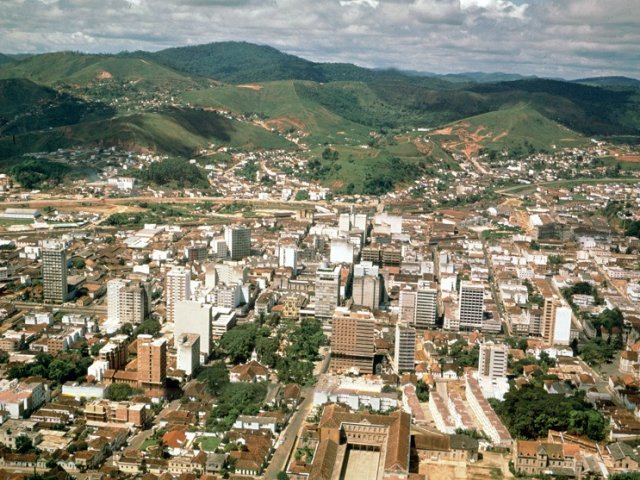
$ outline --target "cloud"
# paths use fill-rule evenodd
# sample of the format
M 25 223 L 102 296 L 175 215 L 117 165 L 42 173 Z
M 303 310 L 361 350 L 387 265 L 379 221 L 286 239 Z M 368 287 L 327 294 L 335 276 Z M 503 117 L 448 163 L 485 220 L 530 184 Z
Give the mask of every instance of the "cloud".
M 33 0 L 3 0 L 3 14 L 0 18 L 0 51 L 7 53 L 52 51 L 65 49 L 95 52 L 115 52 L 125 50 L 156 50 L 168 47 L 228 40 L 240 40 L 271 45 L 284 51 L 318 61 L 352 62 L 369 67 L 393 67 L 434 72 L 485 71 L 502 71 L 553 76 L 592 76 L 602 72 L 640 76 L 640 16 L 634 0 L 436 0 Z

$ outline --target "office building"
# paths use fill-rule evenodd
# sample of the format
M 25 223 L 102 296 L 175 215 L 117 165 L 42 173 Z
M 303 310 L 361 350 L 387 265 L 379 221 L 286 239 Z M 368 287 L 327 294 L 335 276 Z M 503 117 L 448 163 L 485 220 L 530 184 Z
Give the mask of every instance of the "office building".
M 340 279 L 341 266 L 332 267 L 325 265 L 318 267 L 316 272 L 315 293 L 315 317 L 322 320 L 328 320 L 332 318 L 336 307 L 339 303 L 340 299 L 340 288 L 341 284 Z
M 418 331 L 423 331 L 432 328 L 436 325 L 437 311 L 437 285 L 433 282 L 423 281 L 419 281 L 416 293 L 415 317 L 413 325 Z
M 211 352 L 212 326 L 212 305 L 188 300 L 183 300 L 176 303 L 175 308 L 174 337 L 174 344 L 178 344 L 182 336 L 190 334 L 195 334 L 199 335 L 199 350 L 206 361 Z
M 396 325 L 394 358 L 394 369 L 399 374 L 403 372 L 411 372 L 415 369 L 416 335 L 416 329 L 412 327 L 409 327 L 398 324 Z
M 330 247 L 330 262 L 335 264 L 338 263 L 345 263 L 352 264 L 354 259 L 354 245 L 349 239 L 341 238 L 335 238 L 331 240 Z
M 165 338 L 155 339 L 150 335 L 138 335 L 137 340 L 137 381 L 139 386 L 143 388 L 156 388 L 164 386 L 166 378 L 167 360 L 167 349 Z
M 191 296 L 191 272 L 190 270 L 180 266 L 176 266 L 166 274 L 165 296 L 166 304 L 166 313 L 167 321 L 173 322 L 175 318 L 175 304 L 180 301 L 189 300 Z
M 508 359 L 508 347 L 503 344 L 495 344 L 491 342 L 488 342 L 480 345 L 478 370 L 479 380 L 492 380 L 505 378 L 507 369 Z
M 196 262 L 201 263 L 207 260 L 208 252 L 208 247 L 206 243 L 194 243 L 189 245 L 184 248 L 184 256 L 188 262 L 192 263 Z
M 99 360 L 108 363 L 108 368 L 112 370 L 118 370 L 123 369 L 127 363 L 129 341 L 127 335 L 116 335 L 110 339 L 108 343 L 99 350 L 98 357 Z
M 355 276 L 353 280 L 352 291 L 352 296 L 354 305 L 363 306 L 373 310 L 379 308 L 380 303 L 381 282 L 379 276 L 367 275 L 362 276 Z
M 556 295 L 548 281 L 540 279 L 533 281 L 544 299 L 544 303 L 542 309 L 542 315 L 540 328 L 542 337 L 547 344 L 552 345 L 568 345 L 570 342 L 570 336 L 572 313 L 571 309 Z
M 484 284 L 467 281 L 463 281 L 460 286 L 459 301 L 459 308 L 460 328 L 477 329 L 482 329 L 484 305 Z
M 66 249 L 62 243 L 57 241 L 48 240 L 43 242 L 42 249 L 44 300 L 45 302 L 61 304 L 67 300 L 67 253 Z
M 298 250 L 296 246 L 292 245 L 279 245 L 278 248 L 278 267 L 287 267 L 292 268 L 294 275 L 297 269 Z
M 225 226 L 224 233 L 225 240 L 229 253 L 230 260 L 240 260 L 251 255 L 251 231 L 249 228 L 241 226 Z
M 175 345 L 177 352 L 177 369 L 184 371 L 187 376 L 191 376 L 200 367 L 200 336 L 197 334 L 183 334 L 175 338 Z
M 340 307 L 335 310 L 333 318 L 331 341 L 331 370 L 337 373 L 356 371 L 361 374 L 373 374 L 374 344 L 374 330 L 375 320 L 370 311 L 351 311 L 345 307 Z
M 407 325 L 414 325 L 416 314 L 416 305 L 417 293 L 415 288 L 411 285 L 407 285 L 399 292 L 399 309 L 398 322 Z

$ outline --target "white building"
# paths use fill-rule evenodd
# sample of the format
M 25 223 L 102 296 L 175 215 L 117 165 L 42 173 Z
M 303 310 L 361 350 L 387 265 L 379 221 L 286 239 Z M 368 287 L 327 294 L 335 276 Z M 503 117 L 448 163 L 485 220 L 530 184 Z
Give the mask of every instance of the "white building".
M 191 294 L 191 271 L 181 266 L 176 266 L 166 274 L 165 296 L 166 304 L 166 313 L 167 321 L 173 322 L 175 318 L 175 307 L 178 301 L 190 300 Z
M 184 335 L 191 334 L 195 334 L 199 336 L 199 349 L 202 357 L 206 360 L 209 356 L 211 352 L 212 330 L 212 305 L 188 300 L 181 300 L 176 303 L 175 308 L 174 335 L 174 345 L 178 345 Z
M 184 371 L 187 376 L 191 376 L 200 366 L 200 335 L 191 333 L 187 333 L 175 337 L 174 341 L 177 352 L 177 369 Z

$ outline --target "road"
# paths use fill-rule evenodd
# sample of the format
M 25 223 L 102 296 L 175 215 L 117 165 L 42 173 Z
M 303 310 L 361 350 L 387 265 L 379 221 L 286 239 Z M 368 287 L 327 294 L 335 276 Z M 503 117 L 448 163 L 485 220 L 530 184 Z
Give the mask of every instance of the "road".
M 263 474 L 263 478 L 269 480 L 276 479 L 278 473 L 286 468 L 287 461 L 299 435 L 302 426 L 313 404 L 313 397 L 314 387 L 305 387 L 301 393 L 304 398 L 285 429 L 280 436 L 285 439 L 275 452 L 267 468 Z
M 313 404 L 313 395 L 315 387 L 311 386 L 302 389 L 301 394 L 304 398 L 285 429 L 280 435 L 284 440 L 274 454 L 269 465 L 263 474 L 263 478 L 269 480 L 275 479 L 278 473 L 286 468 L 288 460 L 305 420 L 306 419 Z M 328 347 L 324 347 L 321 351 L 325 356 L 319 366 L 319 373 L 323 374 L 327 372 L 329 366 L 330 356 Z
M 512 331 L 509 319 L 504 310 L 504 306 L 499 289 L 497 284 L 490 251 L 489 253 L 486 242 L 482 241 L 482 245 L 486 266 L 487 264 L 490 280 L 490 285 L 493 298 L 496 304 L 496 310 L 499 317 L 498 319 L 504 325 L 507 335 L 511 336 Z
M 14 301 L 13 304 L 17 309 L 30 309 L 38 307 L 47 309 L 56 310 L 64 312 L 84 314 L 92 315 L 97 314 L 107 314 L 107 305 L 82 306 L 78 306 L 74 304 L 65 305 L 55 304 L 46 304 L 35 302 Z

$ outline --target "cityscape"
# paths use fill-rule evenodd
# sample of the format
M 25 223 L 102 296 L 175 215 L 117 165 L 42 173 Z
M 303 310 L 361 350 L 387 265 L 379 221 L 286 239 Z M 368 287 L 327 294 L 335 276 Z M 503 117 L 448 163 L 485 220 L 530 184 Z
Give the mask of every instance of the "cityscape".
M 158 1 L 158 12 L 175 12 L 174 36 L 159 20 L 155 37 L 141 21 L 139 36 L 130 22 L 154 16 L 146 0 L 128 0 L 103 12 L 130 11 L 119 32 L 90 30 L 44 38 L 27 20 L 28 0 L 0 22 L 0 103 L 0 480 L 252 480 L 640 479 L 640 83 L 638 71 L 617 58 L 638 59 L 620 46 L 567 61 L 553 49 L 541 59 L 537 77 L 523 49 L 516 74 L 507 68 L 515 52 L 501 53 L 494 74 L 479 45 L 476 59 L 466 53 L 435 69 L 432 56 L 450 52 L 437 41 L 424 57 L 412 47 L 401 69 L 393 42 L 376 46 L 380 63 L 359 44 L 368 21 L 334 29 L 343 50 L 319 41 L 312 23 L 289 18 L 286 31 L 301 21 L 310 38 L 265 44 L 261 36 L 278 29 L 283 4 L 191 2 L 219 30 L 235 9 L 249 16 L 241 33 L 257 43 L 205 37 L 198 15 Z M 380 38 L 391 38 L 383 26 L 398 28 L 398 42 L 408 41 L 402 28 L 462 29 L 472 39 L 485 25 L 535 28 L 541 7 L 519 1 L 456 1 L 453 13 L 432 1 L 401 4 L 367 1 L 326 2 L 330 12 L 377 16 Z M 93 15 L 74 4 L 52 0 L 35 3 L 35 18 L 49 21 L 67 10 L 72 25 Z M 271 24 L 258 34 L 251 12 L 272 12 Z M 610 21 L 617 26 L 621 7 L 615 2 Z M 589 13 L 590 1 L 567 0 Z M 183 13 L 194 36 L 184 36 Z M 343 62 L 347 54 L 367 67 Z M 20 14 L 24 27 L 10 26 Z

